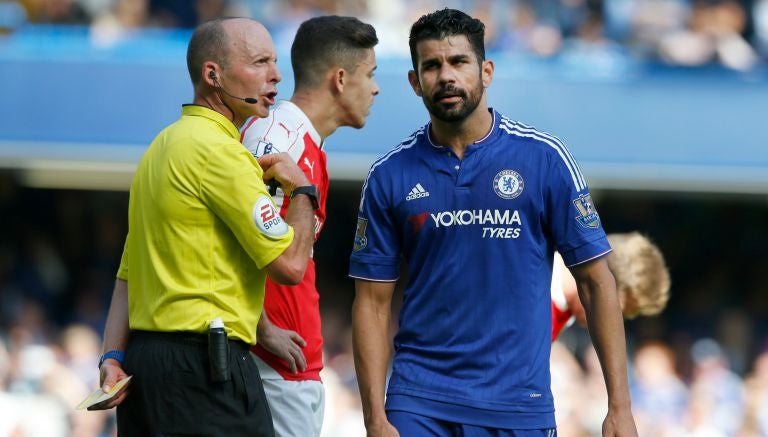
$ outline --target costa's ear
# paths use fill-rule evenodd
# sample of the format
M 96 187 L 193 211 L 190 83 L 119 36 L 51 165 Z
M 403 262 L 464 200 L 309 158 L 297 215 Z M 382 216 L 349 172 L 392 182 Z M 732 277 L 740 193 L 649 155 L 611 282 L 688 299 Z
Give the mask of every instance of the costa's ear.
M 494 70 L 494 62 L 490 60 L 486 60 L 482 62 L 481 72 L 483 87 L 485 88 L 489 87 L 492 81 Z
M 408 80 L 414 92 L 417 96 L 422 97 L 423 93 L 419 79 L 417 73 L 413 70 L 408 70 Z

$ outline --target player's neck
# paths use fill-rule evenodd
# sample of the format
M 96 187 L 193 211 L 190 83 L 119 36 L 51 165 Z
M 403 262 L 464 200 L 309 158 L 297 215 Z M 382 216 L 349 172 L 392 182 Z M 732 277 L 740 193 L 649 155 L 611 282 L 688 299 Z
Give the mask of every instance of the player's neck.
M 460 160 L 462 159 L 467 147 L 486 136 L 492 127 L 493 117 L 486 105 L 482 101 L 471 115 L 459 122 L 448 122 L 440 120 L 433 116 L 430 116 L 432 123 L 431 131 L 432 139 L 438 144 L 450 147 Z
M 334 132 L 340 126 L 336 120 L 335 105 L 328 102 L 326 98 L 319 93 L 307 92 L 308 91 L 300 92 L 296 91 L 293 95 L 290 100 L 294 104 L 305 114 L 312 124 L 312 125 L 323 141 Z

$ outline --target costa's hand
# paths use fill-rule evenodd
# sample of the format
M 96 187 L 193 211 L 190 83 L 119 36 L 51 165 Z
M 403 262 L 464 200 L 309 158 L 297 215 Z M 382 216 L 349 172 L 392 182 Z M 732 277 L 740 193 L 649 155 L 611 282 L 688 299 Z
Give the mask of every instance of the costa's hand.
M 100 380 L 102 391 L 106 393 L 119 381 L 129 376 L 124 371 L 119 363 L 111 358 L 103 362 L 100 369 Z M 131 382 L 129 382 L 122 388 L 121 388 L 117 395 L 103 402 L 88 407 L 88 410 L 103 410 L 113 408 L 122 403 L 128 394 Z
M 278 181 L 281 186 L 286 193 L 291 193 L 295 187 L 309 185 L 310 183 L 304 173 L 286 152 L 285 153 L 269 154 L 258 158 L 258 162 L 264 171 L 263 180 L 267 182 L 274 180 Z
M 282 329 L 270 323 L 259 326 L 257 331 L 258 343 L 267 350 L 288 363 L 292 373 L 306 370 L 306 359 L 303 353 L 302 348 L 306 346 L 306 342 L 299 334 L 294 331 Z
M 387 421 L 375 424 L 374 424 L 367 427 L 367 437 L 399 437 L 400 435 L 396 428 Z
M 630 407 L 622 408 L 609 408 L 608 413 L 603 423 L 602 432 L 602 437 L 637 437 L 638 435 Z

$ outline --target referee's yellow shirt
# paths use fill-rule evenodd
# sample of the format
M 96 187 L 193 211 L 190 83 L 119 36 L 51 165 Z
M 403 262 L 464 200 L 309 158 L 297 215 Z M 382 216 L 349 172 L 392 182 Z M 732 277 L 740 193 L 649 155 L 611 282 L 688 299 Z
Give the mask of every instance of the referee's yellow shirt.
M 263 307 L 266 266 L 276 259 L 291 243 L 295 231 L 280 218 L 262 179 L 263 171 L 253 157 L 240 143 L 238 129 L 223 115 L 202 106 L 184 105 L 180 119 L 162 131 L 149 146 L 138 167 L 130 189 L 129 214 L 129 231 L 117 277 L 128 281 L 129 323 L 133 330 L 206 332 L 211 319 L 222 317 L 230 337 L 256 344 L 256 326 Z

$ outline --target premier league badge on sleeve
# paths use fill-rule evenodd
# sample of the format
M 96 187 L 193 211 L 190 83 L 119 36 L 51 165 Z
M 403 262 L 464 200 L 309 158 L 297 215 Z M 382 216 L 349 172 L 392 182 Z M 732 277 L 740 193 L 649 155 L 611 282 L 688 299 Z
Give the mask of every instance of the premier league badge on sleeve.
M 363 249 L 367 246 L 367 242 L 366 231 L 368 220 L 363 218 L 359 217 L 357 223 L 356 234 L 354 240 L 354 244 L 353 251 L 356 252 Z
M 575 218 L 583 227 L 590 228 L 597 228 L 599 224 L 599 218 L 590 194 L 581 194 L 578 198 L 573 200 L 573 204 L 577 209 L 580 215 Z
M 513 199 L 517 197 L 522 193 L 524 186 L 524 182 L 522 176 L 514 170 L 502 170 L 494 177 L 493 184 L 494 192 L 500 197 L 504 199 Z
M 276 153 L 280 153 L 273 144 L 274 143 L 269 142 L 264 139 L 258 139 L 255 145 L 249 146 L 247 147 L 249 151 L 256 158 L 269 154 Z

